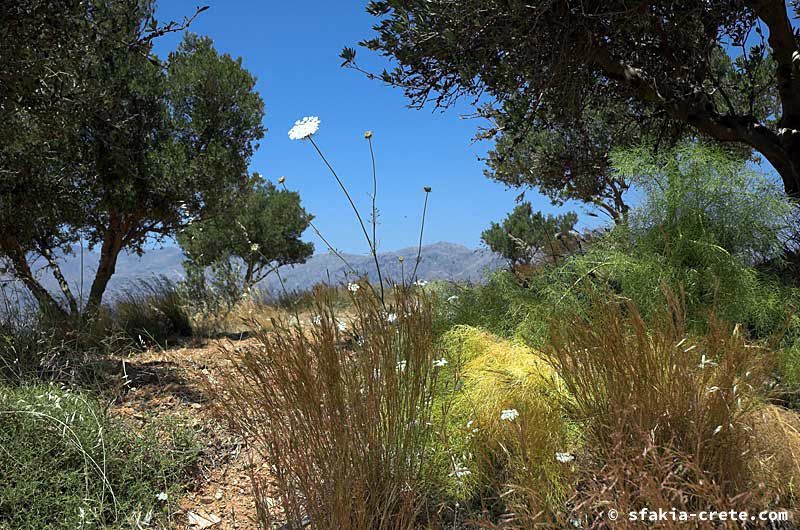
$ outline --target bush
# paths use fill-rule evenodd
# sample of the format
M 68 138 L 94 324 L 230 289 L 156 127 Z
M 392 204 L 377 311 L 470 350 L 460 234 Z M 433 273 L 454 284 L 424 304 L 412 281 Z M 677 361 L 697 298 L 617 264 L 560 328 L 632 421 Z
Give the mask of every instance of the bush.
M 486 285 L 469 285 L 465 286 L 452 283 L 437 282 L 434 286 L 436 301 L 435 327 L 438 334 L 444 333 L 455 325 L 462 325 L 481 328 L 502 337 L 512 337 L 515 333 L 518 325 L 530 317 L 532 300 L 531 292 L 521 285 L 513 273 L 506 271 L 498 271 L 490 276 Z
M 118 421 L 110 418 L 102 406 L 89 395 L 54 385 L 37 384 L 0 388 L 0 476 L 4 477 L 0 491 L 0 528 L 130 528 L 168 519 L 173 503 L 187 482 L 187 472 L 199 452 L 188 431 L 167 424 L 149 427 L 142 434 L 135 434 Z M 159 493 L 167 494 L 167 503 L 159 500 Z
M 209 390 L 220 393 L 217 400 L 225 417 L 269 463 L 285 519 L 294 523 L 309 520 L 312 528 L 382 529 L 407 529 L 425 526 L 426 504 L 425 492 L 430 473 L 425 463 L 431 444 L 431 402 L 435 380 L 434 359 L 438 358 L 432 331 L 430 302 L 420 290 L 396 289 L 393 306 L 386 309 L 365 282 L 352 289 L 353 318 L 348 322 L 338 320 L 333 289 L 318 289 L 312 318 L 306 327 L 273 318 L 271 330 L 256 327 L 258 345 L 229 351 L 232 369 L 219 385 L 211 384 Z M 265 492 L 265 483 L 255 476 L 256 498 L 262 528 L 271 528 L 276 515 L 271 509 L 272 500 Z
M 569 467 L 556 459 L 556 454 L 568 454 L 577 440 L 575 431 L 563 419 L 562 406 L 566 396 L 564 387 L 553 370 L 538 353 L 518 343 L 503 340 L 475 328 L 457 325 L 443 337 L 450 371 L 456 371 L 458 383 L 449 392 L 441 393 L 437 399 L 447 424 L 445 447 L 449 457 L 450 475 L 458 478 L 456 494 L 468 498 L 479 499 L 480 504 L 496 515 L 512 513 L 527 522 L 536 519 L 539 523 L 554 513 L 567 496 Z

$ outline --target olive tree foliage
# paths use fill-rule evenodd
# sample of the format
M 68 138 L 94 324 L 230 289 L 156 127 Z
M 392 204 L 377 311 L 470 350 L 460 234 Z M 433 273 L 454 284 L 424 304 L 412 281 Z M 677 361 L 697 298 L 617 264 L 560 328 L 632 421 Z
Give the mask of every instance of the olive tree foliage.
M 491 100 L 494 109 L 509 119 L 494 131 L 501 133 L 500 156 L 508 150 L 501 140 L 507 136 L 510 142 L 525 142 L 526 128 L 555 131 L 541 147 L 533 137 L 535 148 L 547 151 L 548 141 L 580 147 L 585 124 L 597 123 L 592 111 L 627 117 L 626 123 L 640 123 L 639 117 L 652 117 L 653 130 L 648 127 L 642 140 L 689 133 L 741 145 L 759 152 L 777 169 L 787 194 L 800 197 L 800 44 L 795 26 L 800 6 L 797 0 L 693 0 L 684 2 L 616 0 L 601 2 L 580 2 L 573 0 L 373 0 L 367 10 L 378 19 L 375 36 L 361 44 L 396 61 L 396 67 L 378 76 L 388 83 L 403 87 L 413 106 L 433 105 L 446 108 L 463 95 Z M 354 65 L 355 51 L 346 47 L 342 54 L 346 64 Z M 566 154 L 585 154 L 579 149 L 565 149 Z M 596 175 L 603 179 L 602 166 Z
M 629 210 L 625 195 L 631 183 L 614 170 L 609 157 L 612 149 L 640 144 L 647 128 L 660 121 L 649 116 L 630 117 L 627 108 L 606 108 L 600 102 L 586 101 L 587 107 L 572 116 L 558 114 L 549 119 L 543 119 L 541 110 L 536 118 L 527 117 L 526 101 L 515 101 L 504 104 L 501 110 L 484 108 L 486 115 L 491 117 L 495 127 L 483 135 L 495 137 L 495 145 L 486 158 L 487 168 L 484 172 L 487 177 L 514 188 L 535 188 L 549 198 L 554 205 L 563 206 L 569 199 L 587 203 L 616 223 L 623 223 Z
M 249 291 L 253 286 L 283 265 L 303 263 L 313 254 L 314 244 L 300 240 L 313 218 L 302 206 L 298 192 L 282 190 L 256 176 L 253 180 L 250 188 L 233 207 L 217 216 L 206 220 L 192 223 L 178 234 L 178 240 L 187 257 L 186 269 L 189 276 L 195 281 L 205 282 L 205 270 L 210 267 L 213 275 L 217 270 L 222 280 L 231 280 L 234 285 L 225 285 L 225 291 L 233 295 L 226 298 L 234 298 Z
M 490 249 L 507 259 L 512 267 L 519 265 L 530 265 L 545 256 L 555 261 L 565 250 L 569 250 L 569 242 L 577 237 L 573 229 L 579 217 L 574 212 L 558 215 L 545 215 L 539 211 L 534 212 L 529 202 L 523 202 L 515 207 L 501 223 L 494 222 L 482 234 L 482 240 Z
M 0 24 L 0 76 L 12 89 L 0 91 L 2 118 L 10 124 L 0 145 L 0 256 L 9 272 L 29 289 L 43 308 L 63 313 L 80 313 L 83 301 L 66 281 L 59 267 L 59 257 L 72 252 L 79 240 L 99 249 L 100 259 L 85 302 L 88 312 L 97 311 L 121 251 L 142 252 L 146 243 L 170 237 L 191 218 L 203 218 L 227 207 L 248 185 L 247 165 L 262 133 L 263 103 L 255 88 L 255 78 L 242 67 L 241 60 L 217 53 L 210 39 L 187 33 L 179 47 L 166 58 L 158 58 L 152 51 L 152 39 L 177 27 L 173 24 L 160 27 L 153 17 L 154 3 L 150 0 L 95 0 L 43 2 L 4 2 Z M 33 266 L 43 262 L 61 286 L 61 296 L 55 297 L 43 287 Z

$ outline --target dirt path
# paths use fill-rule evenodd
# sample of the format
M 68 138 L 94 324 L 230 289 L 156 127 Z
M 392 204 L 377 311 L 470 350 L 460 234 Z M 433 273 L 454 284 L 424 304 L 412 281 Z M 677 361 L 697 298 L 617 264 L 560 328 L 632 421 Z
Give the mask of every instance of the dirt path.
M 182 419 L 194 428 L 203 447 L 196 484 L 178 504 L 180 509 L 172 515 L 172 528 L 199 530 L 206 528 L 217 530 L 258 528 L 248 469 L 248 451 L 243 442 L 214 417 L 208 396 L 204 393 L 202 383 L 208 376 L 218 375 L 226 362 L 219 350 L 219 341 L 210 341 L 201 347 L 182 347 L 159 351 L 149 351 L 125 359 L 124 372 L 127 377 L 128 387 L 112 410 L 124 417 L 142 425 L 156 417 L 168 415 Z M 245 345 L 248 341 L 241 341 L 238 345 Z

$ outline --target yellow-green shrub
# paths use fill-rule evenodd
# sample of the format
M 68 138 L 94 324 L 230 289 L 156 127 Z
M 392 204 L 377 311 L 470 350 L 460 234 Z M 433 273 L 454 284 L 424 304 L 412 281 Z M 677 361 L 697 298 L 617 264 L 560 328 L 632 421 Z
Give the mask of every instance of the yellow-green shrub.
M 554 371 L 537 352 L 517 342 L 500 339 L 485 331 L 467 326 L 457 326 L 444 335 L 443 340 L 455 381 L 454 389 L 440 398 L 451 428 L 449 442 L 454 476 L 458 466 L 469 470 L 469 474 L 461 473 L 459 483 L 473 494 L 483 494 L 484 503 L 488 491 L 504 495 L 501 506 L 517 511 L 522 504 L 528 509 L 549 511 L 566 495 L 566 481 L 571 465 L 556 460 L 556 453 L 568 452 L 572 437 L 568 424 L 564 421 L 561 404 L 566 397 L 563 386 Z M 500 419 L 504 410 L 516 410 L 518 415 L 514 420 Z

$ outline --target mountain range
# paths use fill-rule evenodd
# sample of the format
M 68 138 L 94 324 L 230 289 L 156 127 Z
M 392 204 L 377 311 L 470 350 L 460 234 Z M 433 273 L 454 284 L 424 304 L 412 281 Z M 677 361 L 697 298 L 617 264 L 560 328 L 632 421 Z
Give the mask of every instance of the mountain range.
M 416 275 L 418 279 L 481 283 L 487 274 L 503 266 L 505 262 L 499 255 L 485 249 L 470 249 L 459 244 L 441 242 L 423 246 L 420 253 L 421 257 Z M 176 280 L 183 278 L 183 252 L 178 246 L 169 245 L 158 248 L 150 249 L 140 256 L 132 253 L 120 254 L 115 274 L 109 284 L 107 300 L 113 298 L 114 293 L 127 288 L 135 289 L 137 282 L 162 276 Z M 346 281 L 354 275 L 346 273 L 350 270 L 337 255 L 329 252 L 316 254 L 302 264 L 280 267 L 279 273 L 287 291 L 305 290 L 320 282 L 338 283 Z M 73 254 L 61 257 L 62 272 L 75 293 L 88 293 L 99 259 L 98 252 L 76 248 Z M 410 247 L 395 251 L 379 253 L 378 258 L 385 279 L 397 281 L 411 277 L 416 260 L 418 247 Z M 340 254 L 360 275 L 366 275 L 373 281 L 378 280 L 373 259 L 371 255 Z M 58 293 L 58 287 L 50 272 L 40 263 L 34 265 L 34 269 L 44 285 L 53 293 Z M 273 272 L 257 286 L 275 293 L 281 289 L 279 276 Z

